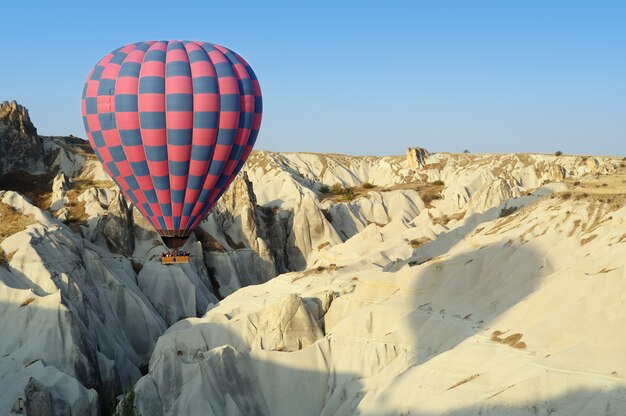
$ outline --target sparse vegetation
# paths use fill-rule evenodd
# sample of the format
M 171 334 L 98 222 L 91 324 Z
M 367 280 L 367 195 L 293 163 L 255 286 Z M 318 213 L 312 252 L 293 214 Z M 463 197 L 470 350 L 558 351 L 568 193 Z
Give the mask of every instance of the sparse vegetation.
M 439 217 L 432 219 L 433 224 L 443 225 L 447 225 L 450 221 L 455 220 L 457 221 L 463 219 L 465 215 L 466 211 L 461 211 L 463 212 L 458 212 L 453 214 L 447 215 L 443 215 Z
M 365 182 L 361 184 L 361 188 L 366 189 L 370 189 L 375 188 L 375 185 L 372 184 L 368 182 Z
M 34 301 L 35 301 L 35 298 L 33 297 L 29 297 L 23 301 L 20 305 L 20 307 L 24 307 L 28 305 Z
M 427 208 L 428 207 L 432 207 L 431 203 L 432 201 L 442 199 L 442 198 L 439 192 L 428 191 L 421 194 L 421 197 Z
M 110 188 L 115 186 L 114 182 L 109 180 L 93 180 L 81 179 L 77 179 L 72 181 L 70 185 L 72 189 L 80 191 L 84 191 L 90 188 L 96 187 L 97 188 Z
M 317 249 L 320 250 L 330 245 L 330 241 L 327 241 L 317 246 Z
M 339 183 L 335 183 L 330 189 L 330 193 L 335 196 L 334 200 L 337 200 L 345 202 L 351 201 L 358 196 L 358 190 L 354 188 L 350 187 L 344 187 Z
M 432 185 L 439 186 L 443 186 L 446 184 L 441 180 L 435 180 L 436 181 L 432 182 Z
M 516 212 L 518 209 L 518 207 L 510 206 L 512 207 L 506 207 L 501 210 L 499 217 L 502 218 L 509 216 Z
M 468 377 L 456 383 L 448 388 L 447 390 L 451 390 L 462 385 L 467 383 L 479 377 L 481 375 L 479 374 L 475 374 L 473 375 Z
M 319 190 L 322 194 L 326 194 L 330 192 L 330 188 L 326 185 L 325 184 L 321 186 Z
M 123 401 L 121 411 L 121 413 L 115 411 L 115 416 L 135 416 L 135 397 L 134 386 L 131 386 L 129 390 L 124 393 Z
M 337 195 L 343 193 L 344 189 L 342 185 L 339 183 L 335 183 L 331 188 L 331 193 L 335 195 Z
M 80 232 L 80 225 L 84 224 L 89 218 L 85 210 L 86 203 L 82 201 L 77 201 L 78 195 L 82 192 L 74 189 L 72 189 L 66 192 L 69 202 L 65 205 L 69 212 L 67 223 L 72 230 L 76 232 Z
M 559 150 L 560 151 L 557 151 L 555 152 L 555 156 L 562 156 L 563 154 L 563 152 Z
M 19 212 L 9 205 L 0 202 L 0 242 L 1 242 L 8 237 L 18 232 L 22 231 L 28 226 L 36 222 L 33 216 L 24 214 Z
M 353 189 L 351 188 L 346 188 L 344 192 L 343 191 L 343 195 L 342 199 L 345 201 L 352 201 L 356 196 Z
M 527 348 L 525 343 L 520 340 L 524 336 L 520 333 L 515 333 L 504 338 L 500 337 L 505 334 L 500 331 L 494 331 L 491 337 L 491 341 L 499 343 L 510 346 L 514 348 L 523 350 Z
M 54 173 L 49 173 L 42 175 L 33 175 L 29 173 L 20 171 L 21 172 L 11 172 L 0 176 L 0 189 L 5 190 L 9 190 L 17 192 L 31 201 L 33 204 L 41 209 L 48 209 L 51 203 L 52 187 L 52 182 L 54 178 Z
M 596 234 L 593 234 L 581 240 L 581 246 L 583 246 L 594 240 L 597 236 Z
M 327 266 L 320 266 L 310 269 L 304 271 L 302 275 L 302 277 L 308 276 L 311 275 L 315 275 L 330 271 L 335 271 L 343 268 L 343 266 L 338 266 L 334 263 Z
M 419 238 L 410 240 L 409 243 L 409 245 L 413 248 L 417 248 L 431 241 L 431 239 L 426 237 L 421 237 Z

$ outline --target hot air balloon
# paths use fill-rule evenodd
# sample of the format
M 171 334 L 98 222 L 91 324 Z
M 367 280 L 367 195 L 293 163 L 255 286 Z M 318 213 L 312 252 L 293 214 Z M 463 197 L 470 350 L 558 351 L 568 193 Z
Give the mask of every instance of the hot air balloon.
M 98 62 L 88 75 L 82 97 L 82 115 L 88 139 L 98 159 L 126 197 L 154 227 L 170 249 L 182 247 L 191 232 L 207 214 L 234 179 L 248 157 L 256 140 L 261 122 L 262 102 L 260 87 L 254 72 L 240 55 L 222 46 L 205 42 L 172 40 L 139 42 L 121 47 L 108 54 Z

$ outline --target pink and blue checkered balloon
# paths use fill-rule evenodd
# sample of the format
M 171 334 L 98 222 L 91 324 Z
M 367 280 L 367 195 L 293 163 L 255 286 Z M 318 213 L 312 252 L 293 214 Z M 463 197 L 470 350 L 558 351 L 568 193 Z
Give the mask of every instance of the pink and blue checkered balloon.
M 261 89 L 254 73 L 243 57 L 224 47 L 203 41 L 143 41 L 124 46 L 106 55 L 91 71 L 85 84 L 82 101 L 82 114 L 89 142 L 107 172 L 126 196 L 163 237 L 186 237 L 206 215 L 234 179 L 248 157 L 256 140 L 261 122 L 262 108 Z

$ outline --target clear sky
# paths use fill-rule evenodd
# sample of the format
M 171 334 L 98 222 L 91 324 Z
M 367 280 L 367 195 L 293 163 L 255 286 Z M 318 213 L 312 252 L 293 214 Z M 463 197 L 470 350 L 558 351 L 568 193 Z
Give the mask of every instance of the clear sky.
M 91 67 L 108 52 L 127 43 L 152 39 L 195 39 L 222 44 L 242 54 L 252 66 L 261 82 L 264 98 L 264 118 L 256 148 L 278 151 L 306 151 L 357 154 L 402 154 L 408 146 L 422 146 L 432 151 L 533 152 L 626 155 L 626 1 L 527 0 L 335 1 L 133 1 L 56 1 L 12 1 L 1 4 L 2 36 L 0 51 L 0 100 L 15 100 L 28 107 L 40 134 L 85 136 L 79 109 L 83 83 Z

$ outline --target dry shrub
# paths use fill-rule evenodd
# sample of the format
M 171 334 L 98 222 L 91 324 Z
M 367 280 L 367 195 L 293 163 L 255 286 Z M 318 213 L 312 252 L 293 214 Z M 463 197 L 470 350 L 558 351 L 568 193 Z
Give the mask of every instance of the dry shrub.
M 366 189 L 371 189 L 375 187 L 376 186 L 368 182 L 365 182 L 361 184 L 361 188 Z
M 9 268 L 9 264 L 11 260 L 16 252 L 17 251 L 13 251 L 9 253 L 6 253 L 0 246 L 0 267 L 3 267 L 7 269 Z
M 0 203 L 0 242 L 12 235 L 24 230 L 28 226 L 36 222 L 33 216 L 21 213 L 10 206 L 1 202 Z
M 433 224 L 443 225 L 447 225 L 450 221 L 454 220 L 458 221 L 464 218 L 466 212 L 462 211 L 454 214 L 449 215 L 445 215 L 432 219 Z
M 102 189 L 114 187 L 115 183 L 109 180 L 96 180 L 80 179 L 76 179 L 71 182 L 71 188 L 78 191 L 84 191 L 88 189 L 93 187 Z
M 342 266 L 337 266 L 337 265 L 333 263 L 328 266 L 319 266 L 315 268 L 304 271 L 302 275 L 303 277 L 311 275 L 315 275 L 320 274 L 324 272 L 335 271 L 340 269 L 344 267 Z
M 581 241 L 581 246 L 583 246 L 587 244 L 596 238 L 598 236 L 595 234 L 592 235 L 582 240 Z
M 320 250 L 330 245 L 330 241 L 327 241 L 323 243 L 319 245 L 318 245 L 317 249 Z
M 462 385 L 467 383 L 479 377 L 481 375 L 479 374 L 475 374 L 473 375 L 468 377 L 456 383 L 448 388 L 447 390 L 451 390 Z
M 500 331 L 494 331 L 491 337 L 491 341 L 506 345 L 518 349 L 526 349 L 527 345 L 520 339 L 524 336 L 520 333 L 515 333 L 505 338 L 500 337 L 505 334 Z
M 421 246 L 430 242 L 431 240 L 430 238 L 424 237 L 419 237 L 421 238 L 413 239 L 409 242 L 409 243 L 412 248 L 417 248 Z
M 28 305 L 37 299 L 33 298 L 35 297 L 30 297 L 26 299 L 20 304 L 20 307 L 24 307 Z
M 42 209 L 48 209 L 51 203 L 51 196 L 52 182 L 56 173 L 51 172 L 41 175 L 33 175 L 27 172 L 19 171 L 17 172 L 11 172 L 0 176 L 0 189 L 14 191 L 27 198 L 36 206 Z
M 420 196 L 426 206 L 427 207 L 431 207 L 431 202 L 435 200 L 439 200 L 443 198 L 442 197 L 440 193 L 440 189 L 437 187 L 428 187 L 420 191 Z
M 84 201 L 78 201 L 75 194 L 73 194 L 73 191 L 77 192 L 79 191 L 72 190 L 65 193 L 68 197 L 69 201 L 65 206 L 68 210 L 68 219 L 66 222 L 69 227 L 75 232 L 80 233 L 80 225 L 84 225 L 89 218 L 86 212 L 85 208 L 86 204 Z M 70 195 L 71 195 L 75 198 L 71 199 Z

